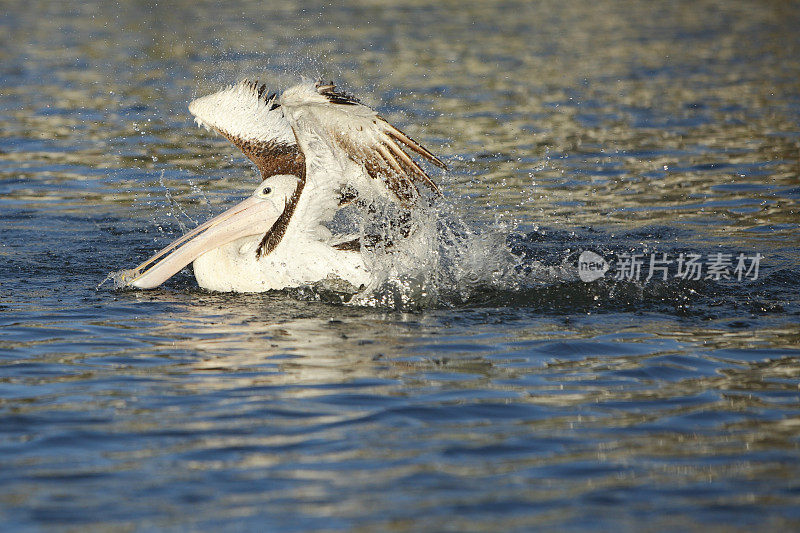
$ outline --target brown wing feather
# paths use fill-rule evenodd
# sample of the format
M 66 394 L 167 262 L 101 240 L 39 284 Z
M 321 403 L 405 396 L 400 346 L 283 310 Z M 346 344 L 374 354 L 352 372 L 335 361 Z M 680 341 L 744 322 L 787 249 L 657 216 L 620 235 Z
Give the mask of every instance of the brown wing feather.
M 273 175 L 284 174 L 299 176 L 305 172 L 305 158 L 297 145 L 292 145 L 262 141 L 245 140 L 229 134 L 218 128 L 213 128 L 219 133 L 240 149 L 258 168 L 263 180 Z
M 372 122 L 376 129 L 375 133 L 379 140 L 373 144 L 360 143 L 337 131 L 328 132 L 334 139 L 348 154 L 351 159 L 362 165 L 373 179 L 381 179 L 403 204 L 412 202 L 420 194 L 415 182 L 422 182 L 440 196 L 441 191 L 421 166 L 406 151 L 404 147 L 421 156 L 426 160 L 440 168 L 447 169 L 446 165 L 432 153 L 401 131 L 390 124 L 378 114 Z M 337 90 L 333 82 L 324 83 L 320 81 L 316 86 L 317 92 L 326 97 L 329 103 L 349 106 L 359 104 L 359 100 L 346 93 Z
M 409 137 L 403 132 L 393 126 L 380 116 L 379 117 L 384 123 L 387 129 L 387 134 L 394 139 L 401 142 L 410 149 L 419 154 L 432 163 L 441 168 L 447 170 L 447 166 L 442 161 L 421 145 Z

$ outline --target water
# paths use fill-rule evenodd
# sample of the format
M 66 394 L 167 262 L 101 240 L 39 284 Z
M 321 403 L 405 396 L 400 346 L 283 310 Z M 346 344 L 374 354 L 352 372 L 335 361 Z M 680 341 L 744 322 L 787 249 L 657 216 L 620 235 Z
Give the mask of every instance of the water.
M 456 530 L 603 529 L 787 530 L 800 528 L 800 333 L 800 217 L 800 8 L 789 2 L 557 3 L 360 3 L 350 6 L 193 2 L 140 4 L 4 2 L 0 24 L 0 514 L 4 529 Z M 328 293 L 307 289 L 256 296 L 203 293 L 186 271 L 155 292 L 94 289 L 110 270 L 130 267 L 191 226 L 251 192 L 255 171 L 227 142 L 192 126 L 186 103 L 248 74 L 286 86 L 299 74 L 335 80 L 445 159 L 452 170 L 437 178 L 456 217 L 491 241 L 489 249 L 512 251 L 519 267 L 492 279 L 481 253 L 463 254 L 450 264 L 461 275 L 436 279 L 437 298 L 407 309 L 387 296 L 382 307 L 343 305 Z M 627 253 L 763 254 L 758 280 L 615 281 L 611 275 L 589 284 L 575 278 L 577 255 L 585 249 L 612 261 Z M 572 271 L 546 280 L 541 269 Z

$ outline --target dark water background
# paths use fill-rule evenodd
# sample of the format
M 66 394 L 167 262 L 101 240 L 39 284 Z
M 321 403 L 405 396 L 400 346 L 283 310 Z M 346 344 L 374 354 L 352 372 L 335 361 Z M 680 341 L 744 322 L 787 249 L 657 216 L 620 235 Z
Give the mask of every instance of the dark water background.
M 787 530 L 800 528 L 800 216 L 800 8 L 795 2 L 446 2 L 358 3 L 349 7 L 287 2 L 5 2 L 0 5 L 0 515 L 4 530 L 66 528 L 117 531 L 161 529 L 372 530 Z M 253 190 L 252 167 L 225 141 L 191 126 L 186 103 L 248 74 L 285 86 L 300 75 L 335 79 L 444 158 L 452 169 L 437 179 L 462 218 L 475 226 L 495 221 L 508 224 L 508 244 L 523 261 L 560 265 L 587 248 L 610 258 L 625 252 L 764 254 L 758 281 L 562 282 L 490 287 L 413 312 L 349 307 L 314 300 L 313 294 L 220 295 L 199 291 L 188 272 L 151 293 L 95 288 L 109 271 L 131 266 L 189 226 Z

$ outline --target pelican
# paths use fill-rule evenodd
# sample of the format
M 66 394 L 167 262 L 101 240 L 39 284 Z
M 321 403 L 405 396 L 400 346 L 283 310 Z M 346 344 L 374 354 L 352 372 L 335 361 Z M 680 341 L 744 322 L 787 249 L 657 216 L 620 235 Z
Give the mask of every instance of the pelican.
M 219 133 L 240 149 L 258 167 L 262 180 L 251 196 L 171 243 L 142 264 L 119 275 L 123 285 L 143 289 L 156 288 L 191 262 L 198 285 L 207 290 L 230 292 L 257 292 L 303 286 L 333 277 L 357 288 L 367 285 L 370 274 L 359 235 L 335 233 L 328 226 L 338 211 L 351 204 L 365 210 L 375 198 L 391 202 L 407 210 L 422 209 L 420 183 L 438 196 L 442 193 L 410 153 L 414 153 L 436 166 L 447 168 L 437 157 L 352 96 L 337 90 L 333 83 L 303 83 L 287 89 L 279 96 L 267 93 L 265 83 L 243 81 L 189 103 L 189 109 L 198 125 Z

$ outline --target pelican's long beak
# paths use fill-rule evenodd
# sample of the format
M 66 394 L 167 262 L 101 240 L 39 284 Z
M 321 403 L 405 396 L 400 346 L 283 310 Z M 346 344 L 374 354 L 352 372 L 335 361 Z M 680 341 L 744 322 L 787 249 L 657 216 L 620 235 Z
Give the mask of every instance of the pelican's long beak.
M 121 273 L 121 281 L 124 285 L 145 289 L 155 288 L 167 280 L 204 253 L 243 237 L 264 234 L 271 228 L 281 214 L 269 201 L 254 195 L 249 197 L 240 203 L 196 228 L 175 241 L 135 268 Z

